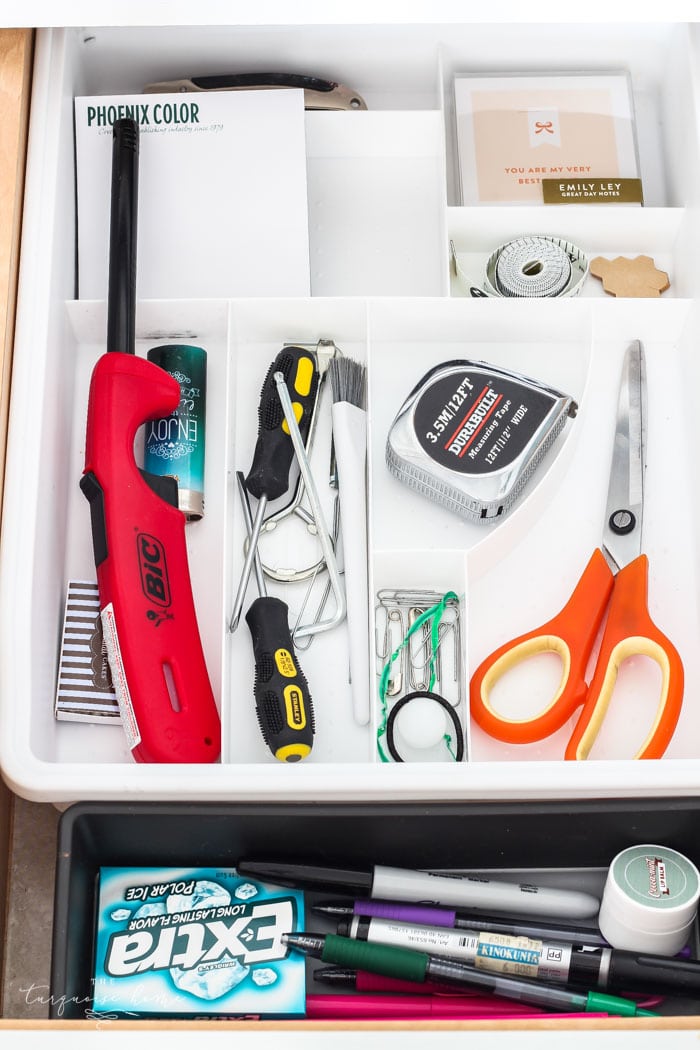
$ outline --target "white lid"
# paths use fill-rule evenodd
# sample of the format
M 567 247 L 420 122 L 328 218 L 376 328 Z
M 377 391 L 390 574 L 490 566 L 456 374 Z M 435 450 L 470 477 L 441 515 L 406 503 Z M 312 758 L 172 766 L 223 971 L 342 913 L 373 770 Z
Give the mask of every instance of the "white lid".
M 661 954 L 673 954 L 684 946 L 696 915 L 700 888 L 700 874 L 693 863 L 677 851 L 658 845 L 640 845 L 624 850 L 615 857 L 609 869 L 600 909 L 599 924 L 602 934 L 613 947 L 629 950 L 651 951 Z

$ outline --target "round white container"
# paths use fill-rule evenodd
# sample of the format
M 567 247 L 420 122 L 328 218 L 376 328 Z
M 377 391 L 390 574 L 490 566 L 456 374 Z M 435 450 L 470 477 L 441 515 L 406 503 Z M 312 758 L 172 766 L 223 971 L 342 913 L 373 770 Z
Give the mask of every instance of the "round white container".
M 599 915 L 599 926 L 604 937 L 614 948 L 673 956 L 687 943 L 696 914 L 700 892 L 700 873 L 690 860 L 676 851 L 663 846 L 639 845 L 624 850 L 615 857 L 609 869 Z

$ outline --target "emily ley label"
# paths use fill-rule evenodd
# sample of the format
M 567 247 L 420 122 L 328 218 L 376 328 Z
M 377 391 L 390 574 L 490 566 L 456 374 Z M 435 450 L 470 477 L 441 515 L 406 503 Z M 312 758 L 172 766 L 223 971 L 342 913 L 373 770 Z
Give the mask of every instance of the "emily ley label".
M 643 204 L 642 184 L 640 178 L 593 178 L 589 177 L 580 179 L 542 178 L 543 201 L 545 204 L 588 203 L 632 203 Z

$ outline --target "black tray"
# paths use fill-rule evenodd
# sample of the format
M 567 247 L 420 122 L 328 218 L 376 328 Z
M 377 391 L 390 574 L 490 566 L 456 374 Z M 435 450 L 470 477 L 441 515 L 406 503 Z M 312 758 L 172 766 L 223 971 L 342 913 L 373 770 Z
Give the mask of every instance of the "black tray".
M 100 866 L 198 865 L 233 866 L 243 857 L 368 867 L 375 863 L 427 869 L 596 869 L 601 880 L 615 854 L 633 844 L 654 843 L 678 850 L 700 867 L 700 799 L 602 800 L 575 802 L 505 803 L 263 804 L 79 803 L 66 810 L 59 822 L 51 979 L 51 1018 L 82 1019 L 90 1008 L 96 879 Z

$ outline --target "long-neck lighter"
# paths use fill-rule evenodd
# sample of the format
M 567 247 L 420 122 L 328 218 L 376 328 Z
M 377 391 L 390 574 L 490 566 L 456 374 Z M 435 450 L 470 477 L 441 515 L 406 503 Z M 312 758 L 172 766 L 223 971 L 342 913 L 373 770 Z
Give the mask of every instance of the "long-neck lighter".
M 220 723 L 203 652 L 192 593 L 185 537 L 185 517 L 177 506 L 176 485 L 140 472 L 134 457 L 134 440 L 140 424 L 173 411 L 180 400 L 180 385 L 160 367 L 135 355 L 135 280 L 138 161 L 138 126 L 132 119 L 115 121 L 113 140 L 107 352 L 98 359 L 91 377 L 87 422 L 85 468 L 80 485 L 90 504 L 93 542 L 104 637 L 123 723 L 134 759 L 146 762 L 213 762 L 220 752 Z

